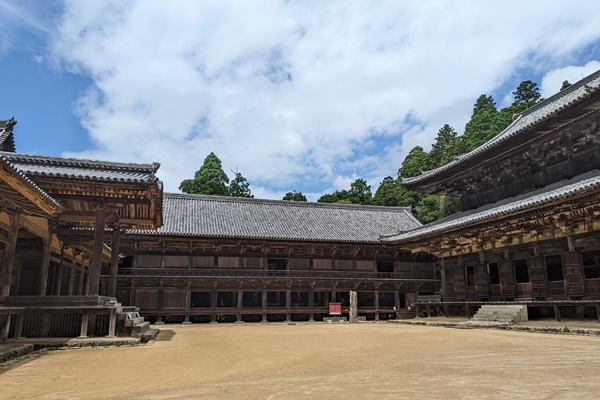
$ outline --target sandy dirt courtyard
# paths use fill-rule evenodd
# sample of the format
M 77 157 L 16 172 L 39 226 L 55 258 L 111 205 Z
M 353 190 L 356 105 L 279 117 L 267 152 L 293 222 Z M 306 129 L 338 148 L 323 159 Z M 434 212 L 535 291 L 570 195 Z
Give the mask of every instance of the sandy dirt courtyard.
M 490 330 L 467 330 L 379 323 L 375 324 L 222 325 L 214 326 L 163 326 L 156 342 L 147 346 L 66 350 L 53 351 L 26 361 L 0 374 L 0 399 L 59 399 L 70 398 L 93 399 L 131 398 L 146 399 L 162 398 L 173 399 L 446 399 L 600 399 L 600 338 L 594 337 L 525 333 Z

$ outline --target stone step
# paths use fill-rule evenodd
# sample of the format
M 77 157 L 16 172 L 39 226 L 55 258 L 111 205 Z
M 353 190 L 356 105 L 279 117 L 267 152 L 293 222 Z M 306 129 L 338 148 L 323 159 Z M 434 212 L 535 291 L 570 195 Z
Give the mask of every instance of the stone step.
M 132 336 L 135 337 L 141 337 L 141 335 L 145 332 L 150 329 L 150 323 L 146 321 L 143 322 L 138 324 L 131 327 Z
M 125 322 L 125 327 L 132 327 L 136 325 L 138 325 L 144 322 L 144 317 L 137 317 L 133 319 L 126 319 Z
M 154 340 L 157 335 L 158 335 L 159 331 L 158 329 L 150 328 L 141 335 L 141 341 L 145 343 L 151 340 Z

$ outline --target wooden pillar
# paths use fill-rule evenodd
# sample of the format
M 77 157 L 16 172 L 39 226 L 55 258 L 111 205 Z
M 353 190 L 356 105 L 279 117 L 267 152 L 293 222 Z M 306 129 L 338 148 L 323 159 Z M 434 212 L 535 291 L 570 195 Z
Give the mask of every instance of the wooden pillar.
M 291 322 L 291 291 L 292 290 L 288 289 L 286 291 L 286 322 Z
M 237 294 L 237 311 L 236 322 L 239 323 L 243 322 L 242 319 L 243 298 L 243 291 L 238 289 Z
M 8 338 L 10 329 L 10 327 L 11 315 L 9 311 L 6 315 L 0 315 L 0 342 L 6 342 Z
M 43 240 L 43 245 L 42 258 L 39 267 L 39 282 L 38 286 L 37 295 L 41 296 L 45 296 L 47 291 L 49 265 L 52 243 L 52 231 L 53 230 L 49 229 L 47 238 Z
M 59 264 L 55 272 L 54 289 L 54 295 L 59 296 L 61 292 L 62 278 L 64 266 L 65 256 L 65 251 L 64 246 L 61 246 L 61 248 Z
M 88 281 L 85 278 L 85 264 L 83 260 L 80 266 L 81 268 L 78 285 L 78 295 L 82 295 L 86 292 L 85 291 L 84 283 Z
M 311 287 L 309 290 L 309 322 L 314 322 L 314 289 Z
M 118 264 L 120 259 L 119 255 L 120 247 L 120 241 L 122 232 L 118 225 L 114 225 L 112 233 L 112 247 L 110 265 L 109 275 L 108 294 L 109 297 L 116 297 L 117 282 L 118 268 Z
M 12 279 L 15 255 L 19 228 L 19 219 L 18 215 L 11 218 L 11 229 L 9 233 L 9 242 L 6 244 L 2 261 L 2 265 L 0 267 L 0 295 L 5 296 L 10 295 L 10 290 Z
M 88 330 L 89 314 L 88 310 L 83 310 L 82 313 L 82 317 L 80 335 L 78 338 L 87 338 Z
M 106 212 L 105 208 L 99 208 L 96 212 L 95 228 L 94 233 L 94 240 L 92 257 L 89 274 L 89 284 L 86 291 L 86 295 L 91 296 L 97 296 L 99 292 L 100 278 L 102 259 L 102 253 L 104 245 L 104 241 Z
M 24 318 L 24 317 L 22 312 L 18 313 L 20 314 L 16 314 L 15 322 L 14 337 L 15 339 L 19 339 L 22 335 L 23 322 Z
M 598 322 L 600 323 L 600 303 L 596 303 L 596 309 Z
M 69 269 L 69 275 L 68 286 L 67 295 L 69 296 L 73 295 L 74 286 L 75 270 L 75 262 L 73 259 L 71 267 Z
M 211 316 L 211 323 L 216 323 L 216 318 L 217 298 L 217 291 L 215 287 L 214 286 L 211 290 L 211 311 L 212 309 Z
M 555 316 L 555 320 L 558 322 L 561 322 L 562 319 L 561 318 L 560 309 L 558 305 L 554 305 L 553 307 Z
M 353 323 L 357 323 L 358 321 L 358 305 L 357 292 L 353 290 L 352 289 L 349 293 L 349 322 Z
M 395 290 L 394 293 L 394 299 L 396 314 L 396 319 L 401 319 L 399 318 L 400 312 L 400 295 L 399 290 Z
M 116 308 L 111 308 L 110 311 L 109 320 L 109 324 L 108 333 L 106 337 L 111 338 L 115 337 L 116 321 L 117 312 L 116 314 Z
M 188 288 L 186 289 L 185 310 L 184 320 L 184 324 L 188 324 L 191 323 L 190 320 L 191 299 L 191 297 L 190 282 L 188 282 Z
M 268 322 L 267 319 L 267 302 L 268 298 L 267 293 L 267 289 L 265 288 L 263 288 L 262 293 L 262 318 L 261 322 Z
M 469 305 L 465 305 L 465 310 L 466 318 L 469 319 L 471 318 Z
M 375 290 L 374 293 L 375 319 L 377 321 L 379 321 L 379 316 L 380 318 L 379 311 L 379 290 Z

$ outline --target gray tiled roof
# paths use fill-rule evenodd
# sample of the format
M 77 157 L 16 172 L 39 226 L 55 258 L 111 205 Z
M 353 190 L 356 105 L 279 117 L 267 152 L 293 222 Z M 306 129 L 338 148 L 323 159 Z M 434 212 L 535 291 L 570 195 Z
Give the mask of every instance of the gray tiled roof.
M 549 205 L 561 199 L 566 200 L 575 195 L 582 194 L 591 190 L 600 190 L 600 170 L 594 170 L 568 180 L 560 181 L 537 190 L 480 207 L 474 210 L 458 213 L 441 220 L 436 221 L 411 231 L 389 236 L 382 234 L 382 242 L 406 242 L 443 233 L 473 225 L 482 224 L 517 213 Z
M 65 210 L 65 208 L 35 183 L 30 179 L 5 156 L 5 154 L 12 154 L 0 152 L 0 164 L 2 166 L 19 180 L 20 180 L 23 185 L 28 187 L 38 193 L 50 207 L 54 209 L 59 212 Z
M 384 207 L 264 200 L 198 195 L 190 195 L 165 193 L 163 200 L 164 225 L 156 231 L 128 231 L 134 234 L 167 235 L 176 235 L 294 240 L 350 242 L 378 242 L 381 234 L 389 234 L 403 230 L 413 229 L 421 225 L 412 215 L 409 208 L 401 207 Z
M 42 156 L 5 152 L 0 152 L 1 156 L 8 160 L 20 171 L 30 178 L 43 177 L 66 179 L 134 183 L 148 183 L 157 181 L 156 172 L 160 165 L 159 163 L 144 164 L 123 163 L 66 158 Z
M 5 151 L 14 152 L 15 150 L 15 146 L 13 134 L 13 128 L 16 122 L 13 118 L 9 120 L 0 120 L 0 149 Z
M 436 169 L 422 172 L 419 176 L 403 178 L 403 184 L 412 185 L 439 174 L 444 171 L 451 169 L 465 161 L 495 148 L 511 138 L 524 132 L 554 116 L 561 111 L 574 105 L 584 100 L 592 94 L 600 90 L 600 70 L 599 70 L 542 102 L 519 114 L 515 120 L 502 132 L 484 144 L 470 152 L 457 157 L 454 161 Z

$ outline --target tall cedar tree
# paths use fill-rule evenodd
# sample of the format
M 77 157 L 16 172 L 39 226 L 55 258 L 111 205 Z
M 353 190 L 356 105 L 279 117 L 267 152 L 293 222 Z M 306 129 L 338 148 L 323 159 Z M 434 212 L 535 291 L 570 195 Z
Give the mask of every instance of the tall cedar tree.
M 306 202 L 307 200 L 306 196 L 303 195 L 302 192 L 297 192 L 294 190 L 293 192 L 289 192 L 285 194 L 282 200 L 299 201 L 301 201 Z
M 462 137 L 459 137 L 456 131 L 452 127 L 446 124 L 439 130 L 431 151 L 429 157 L 431 161 L 431 167 L 436 168 L 444 165 L 454 160 L 456 156 L 466 153 L 466 148 Z
M 405 158 L 400 169 L 398 171 L 399 175 L 404 178 L 417 176 L 421 174 L 421 171 L 431 169 L 430 165 L 430 161 L 429 154 L 424 151 L 422 147 L 417 146 L 411 150 Z
M 229 187 L 229 196 L 235 197 L 254 198 L 249 187 L 249 182 L 244 178 L 240 172 L 236 171 L 231 171 L 235 174 L 235 178 L 230 182 Z
M 498 134 L 501 130 L 498 125 L 498 117 L 499 113 L 496 107 L 492 96 L 487 96 L 483 93 L 477 100 L 473 108 L 473 113 L 470 121 L 466 124 L 463 138 L 465 142 L 467 151 L 473 150 L 486 142 Z
M 522 82 L 513 93 L 514 97 L 514 101 L 511 106 L 514 113 L 519 113 L 529 108 L 542 101 L 543 101 L 537 83 L 528 80 Z
M 223 171 L 221 161 L 212 151 L 205 159 L 202 166 L 195 174 L 194 179 L 187 179 L 181 182 L 179 189 L 184 193 L 212 195 L 225 196 L 229 195 L 228 185 L 229 180 L 225 172 Z

